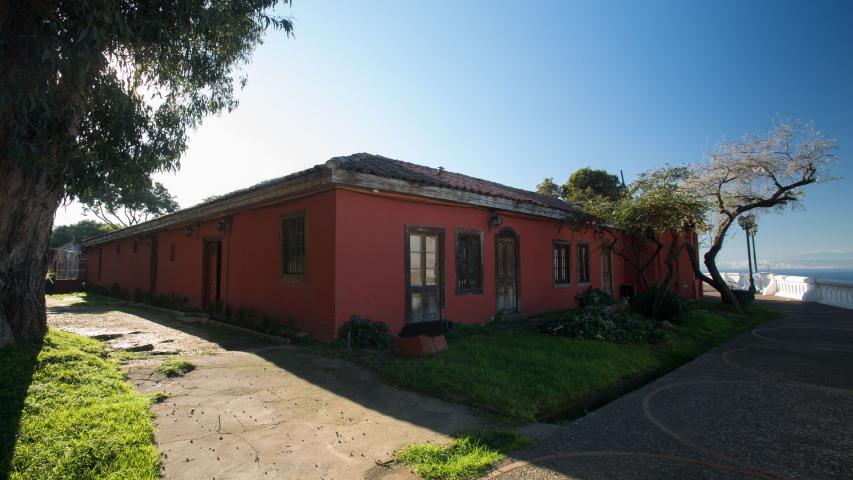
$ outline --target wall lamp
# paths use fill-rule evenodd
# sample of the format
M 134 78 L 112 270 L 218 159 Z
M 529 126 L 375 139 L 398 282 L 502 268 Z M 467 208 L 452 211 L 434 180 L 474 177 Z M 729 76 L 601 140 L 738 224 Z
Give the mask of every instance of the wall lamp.
M 185 230 L 186 236 L 190 237 L 191 236 L 192 236 L 194 231 L 193 226 L 187 226 Z
M 490 227 L 492 225 L 497 226 L 501 225 L 503 220 L 501 216 L 496 212 L 492 212 L 492 214 L 489 220 Z

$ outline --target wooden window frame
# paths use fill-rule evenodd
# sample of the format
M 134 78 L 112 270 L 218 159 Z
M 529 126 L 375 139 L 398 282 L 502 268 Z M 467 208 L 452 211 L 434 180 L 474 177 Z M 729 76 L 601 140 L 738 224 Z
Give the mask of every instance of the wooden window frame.
M 454 290 L 455 295 L 461 296 L 468 295 L 482 295 L 484 292 L 484 283 L 485 277 L 484 266 L 485 262 L 484 251 L 484 232 L 478 229 L 458 228 L 455 231 L 454 247 L 455 245 L 455 272 L 456 276 Z M 460 246 L 460 235 L 476 235 L 479 240 L 479 286 L 475 288 L 459 288 L 460 262 L 459 252 Z
M 587 241 L 576 241 L 576 258 L 577 286 L 589 286 L 592 284 L 591 259 L 590 260 L 591 252 L 590 243 Z M 581 262 L 580 264 L 581 257 L 579 253 L 581 246 L 585 246 L 586 250 L 586 281 L 582 281 L 581 274 Z
M 404 299 L 405 305 L 405 320 L 407 324 L 411 322 L 411 286 L 410 271 L 411 267 L 409 234 L 416 233 L 433 234 L 438 236 L 437 251 L 437 260 L 438 270 L 437 274 L 438 286 L 438 306 L 441 311 L 445 306 L 445 291 L 446 287 L 445 280 L 445 229 L 441 227 L 434 227 L 415 225 L 406 225 L 404 228 L 404 271 L 405 293 Z M 440 311 L 438 316 L 441 317 Z
M 302 211 L 294 212 L 279 216 L 278 220 L 279 230 L 278 258 L 279 264 L 280 280 L 285 282 L 294 281 L 306 281 L 309 267 L 308 262 L 308 215 L 306 211 Z M 300 273 L 285 273 L 284 256 L 285 238 L 284 225 L 286 221 L 295 219 L 302 218 L 303 224 L 303 271 Z
M 552 283 L 554 288 L 568 288 L 572 287 L 572 275 L 571 262 L 572 258 L 571 254 L 572 248 L 572 242 L 564 240 L 552 240 Z M 557 276 L 557 270 L 554 264 L 557 260 L 555 254 L 558 247 L 566 249 L 566 282 L 559 282 Z

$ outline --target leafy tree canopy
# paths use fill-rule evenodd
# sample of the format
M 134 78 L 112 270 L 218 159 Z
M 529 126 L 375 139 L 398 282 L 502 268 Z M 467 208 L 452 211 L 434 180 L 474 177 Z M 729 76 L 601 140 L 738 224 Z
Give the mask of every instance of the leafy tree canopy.
M 598 197 L 602 197 L 606 199 L 615 200 L 623 193 L 624 188 L 618 176 L 611 174 L 604 170 L 600 169 L 593 169 L 589 167 L 584 167 L 572 173 L 568 180 L 561 188 L 561 196 L 567 200 L 579 202 L 584 202 Z
M 557 198 L 561 198 L 561 187 L 554 182 L 552 177 L 550 178 L 545 178 L 542 183 L 537 185 L 537 193 L 550 197 Z
M 161 183 L 155 182 L 148 188 L 139 188 L 132 192 L 124 192 L 120 195 L 110 195 L 104 200 L 96 198 L 81 198 L 85 211 L 92 214 L 106 224 L 113 228 L 121 228 L 131 226 L 158 216 L 178 210 L 179 206 L 175 199 Z
M 109 206 L 136 203 L 140 191 L 150 187 L 150 173 L 177 170 L 180 156 L 185 151 L 188 130 L 197 126 L 205 115 L 236 107 L 235 86 L 246 83 L 241 71 L 269 25 L 291 32 L 292 22 L 266 13 L 278 0 L 245 0 L 157 2 L 126 0 L 55 0 L 40 2 L 13 2 L 1 20 L 3 34 L 0 38 L 0 129 L 4 158 L 16 158 L 32 173 L 49 173 L 64 181 L 66 196 L 91 201 L 98 200 Z
M 59 226 L 54 228 L 50 240 L 50 247 L 55 248 L 70 242 L 80 243 L 84 238 L 93 236 L 108 232 L 112 230 L 111 226 L 91 220 L 83 220 L 75 224 Z

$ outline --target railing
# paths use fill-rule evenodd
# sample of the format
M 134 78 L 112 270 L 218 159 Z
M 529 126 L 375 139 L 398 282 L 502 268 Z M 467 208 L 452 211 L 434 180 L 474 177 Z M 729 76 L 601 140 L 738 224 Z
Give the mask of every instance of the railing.
M 763 295 L 770 295 L 808 302 L 816 302 L 844 308 L 853 309 L 853 283 L 819 280 L 809 277 L 777 275 L 770 273 L 761 272 L 753 274 L 756 290 Z M 720 273 L 732 288 L 749 289 L 749 276 L 733 272 Z

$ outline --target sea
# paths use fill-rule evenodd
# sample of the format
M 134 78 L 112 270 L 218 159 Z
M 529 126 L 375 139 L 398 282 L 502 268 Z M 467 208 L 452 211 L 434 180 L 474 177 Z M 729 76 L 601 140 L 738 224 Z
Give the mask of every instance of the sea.
M 773 273 L 779 275 L 786 275 L 810 277 L 819 280 L 835 281 L 853 283 L 853 269 L 847 268 L 763 268 L 759 271 Z M 720 268 L 720 272 L 738 272 L 744 274 L 748 274 L 747 270 Z

